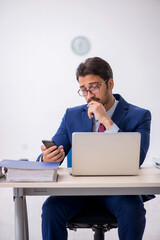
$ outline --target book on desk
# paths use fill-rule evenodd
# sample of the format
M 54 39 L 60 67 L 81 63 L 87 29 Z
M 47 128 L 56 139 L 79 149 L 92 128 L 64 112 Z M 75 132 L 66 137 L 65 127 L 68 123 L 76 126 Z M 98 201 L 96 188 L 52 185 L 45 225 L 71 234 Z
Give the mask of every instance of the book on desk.
M 9 160 L 5 159 L 0 162 L 0 164 L 1 172 L 3 168 L 4 173 L 5 172 L 6 178 L 7 181 L 11 181 L 20 182 L 20 181 L 25 182 L 44 182 L 57 181 L 57 170 L 60 164 L 61 163 L 51 162 L 39 162 L 29 161 Z

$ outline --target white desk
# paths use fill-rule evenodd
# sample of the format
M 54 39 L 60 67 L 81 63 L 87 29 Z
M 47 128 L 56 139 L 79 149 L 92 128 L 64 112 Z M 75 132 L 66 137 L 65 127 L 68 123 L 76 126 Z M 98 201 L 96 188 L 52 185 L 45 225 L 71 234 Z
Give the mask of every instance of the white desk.
M 25 205 L 25 196 L 46 195 L 84 195 L 135 195 L 142 194 L 140 195 L 149 194 L 160 194 L 160 169 L 153 167 L 143 168 L 139 170 L 139 176 L 123 176 L 89 177 L 74 177 L 69 175 L 69 169 L 65 168 L 60 168 L 58 171 L 59 175 L 58 182 L 45 182 L 39 183 L 31 182 L 33 183 L 25 182 L 7 182 L 1 178 L 0 187 L 10 188 L 14 188 L 13 194 L 14 198 L 15 210 L 15 240 L 28 240 L 28 232 L 27 217 Z

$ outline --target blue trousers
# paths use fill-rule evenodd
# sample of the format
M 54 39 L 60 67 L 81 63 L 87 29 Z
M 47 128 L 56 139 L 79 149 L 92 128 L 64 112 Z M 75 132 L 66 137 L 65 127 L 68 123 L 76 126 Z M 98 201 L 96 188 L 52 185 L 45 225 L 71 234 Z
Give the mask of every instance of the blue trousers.
M 145 226 L 145 215 L 146 211 L 145 211 L 143 202 L 141 196 L 95 196 L 91 197 L 85 196 L 57 196 L 59 197 L 50 196 L 44 203 L 42 209 L 42 234 L 43 240 L 67 240 L 67 233 L 66 224 L 68 220 L 77 214 L 85 207 L 90 203 L 89 202 L 94 200 L 98 204 L 100 204 L 106 208 L 111 212 L 117 217 L 118 225 L 118 234 L 120 240 L 141 240 L 144 232 Z

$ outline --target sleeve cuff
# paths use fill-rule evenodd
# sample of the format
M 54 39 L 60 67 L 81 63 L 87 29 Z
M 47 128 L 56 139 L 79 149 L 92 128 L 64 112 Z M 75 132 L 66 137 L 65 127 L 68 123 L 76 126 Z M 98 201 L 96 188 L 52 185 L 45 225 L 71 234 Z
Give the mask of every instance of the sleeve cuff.
M 119 131 L 119 127 L 114 123 L 110 128 L 109 130 L 106 130 L 103 132 L 108 133 L 117 133 Z
M 36 161 L 43 162 L 43 154 L 40 154 L 37 159 Z

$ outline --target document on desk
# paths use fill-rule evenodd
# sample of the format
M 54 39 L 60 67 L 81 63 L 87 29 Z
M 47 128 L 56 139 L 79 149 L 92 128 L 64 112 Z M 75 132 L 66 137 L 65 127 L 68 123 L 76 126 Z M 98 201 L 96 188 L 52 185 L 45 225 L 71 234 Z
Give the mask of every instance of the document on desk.
M 7 169 L 6 174 L 6 179 L 7 181 L 30 182 L 45 182 L 56 181 L 57 179 L 57 170 L 60 164 L 61 163 L 51 162 L 53 163 L 47 162 L 37 162 L 29 161 L 9 160 L 2 160 L 0 163 L 0 167 Z
M 155 167 L 160 168 L 160 158 L 156 157 L 153 157 L 153 160 Z

